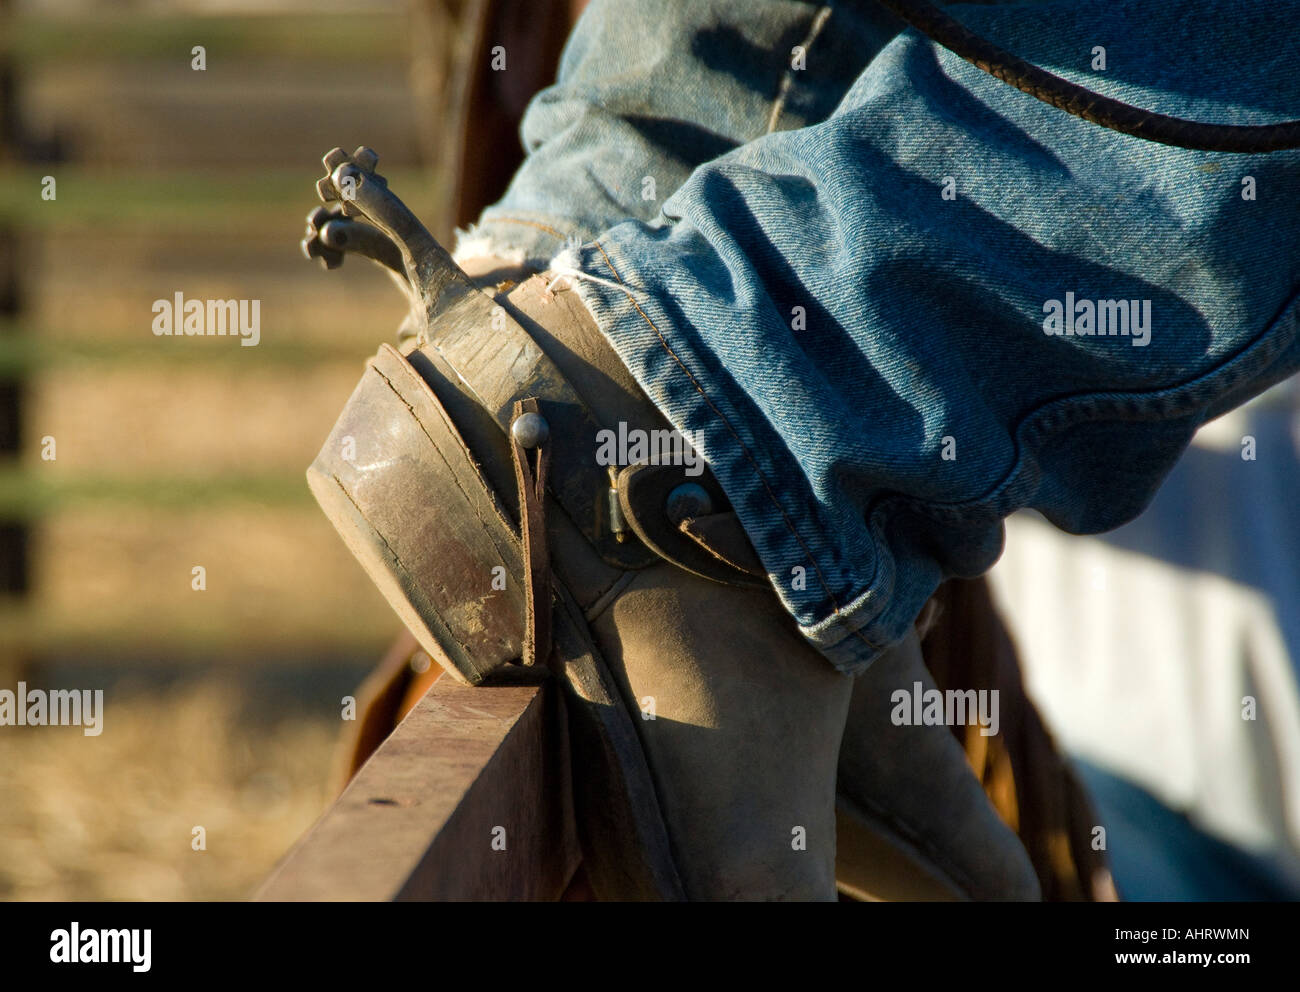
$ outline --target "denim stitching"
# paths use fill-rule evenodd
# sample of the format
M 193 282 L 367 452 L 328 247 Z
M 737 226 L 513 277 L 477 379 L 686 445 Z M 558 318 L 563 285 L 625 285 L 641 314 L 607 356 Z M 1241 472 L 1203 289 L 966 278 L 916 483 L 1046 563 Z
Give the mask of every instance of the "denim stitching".
M 560 232 L 542 223 L 514 217 L 493 217 L 484 219 L 478 226 L 482 227 L 493 223 L 514 224 L 531 227 L 553 236 L 558 239 L 563 240 L 565 236 Z
M 1289 298 L 1277 317 L 1255 340 L 1215 367 L 1183 383 L 1139 392 L 1092 392 L 1049 400 L 1028 413 L 1011 432 L 1017 443 L 1017 458 L 1007 474 L 983 495 L 971 500 L 938 504 L 903 496 L 887 497 L 871 515 L 874 521 L 885 505 L 902 505 L 941 521 L 954 522 L 983 511 L 996 515 L 1008 492 L 1016 487 L 1018 473 L 1024 469 L 1026 447 L 1085 423 L 1166 420 L 1194 414 L 1198 408 L 1236 388 L 1251 375 L 1269 366 L 1295 339 L 1300 322 L 1300 293 Z M 1273 333 L 1290 323 L 1290 334 Z
M 797 531 L 783 507 L 777 499 L 761 469 L 742 439 L 725 416 L 708 397 L 697 379 L 671 347 L 660 330 L 640 306 L 629 290 L 623 290 L 633 307 L 654 332 L 662 347 L 674 361 L 703 400 L 723 424 L 739 446 L 746 459 L 754 469 L 768 497 L 780 514 L 786 527 L 802 549 L 837 616 L 842 615 L 840 607 L 812 553 Z M 601 254 L 611 272 L 621 285 L 627 286 L 598 240 L 591 242 Z M 851 633 L 875 652 L 876 646 L 857 629 L 850 629 Z

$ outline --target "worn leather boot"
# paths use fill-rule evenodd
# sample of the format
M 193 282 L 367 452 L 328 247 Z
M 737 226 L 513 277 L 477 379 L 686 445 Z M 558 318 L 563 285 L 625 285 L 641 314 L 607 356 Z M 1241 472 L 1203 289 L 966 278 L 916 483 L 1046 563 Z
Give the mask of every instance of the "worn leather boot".
M 840 674 L 803 638 L 770 588 L 744 588 L 713 581 L 666 562 L 631 572 L 611 568 L 559 513 L 549 535 L 556 572 L 578 599 L 635 723 L 649 763 L 685 893 L 692 899 L 835 899 L 837 876 L 850 894 L 875 898 L 1037 899 L 1037 878 L 1019 841 L 995 814 L 951 732 L 944 726 L 894 726 L 890 694 L 919 682 L 933 688 L 914 634 L 855 680 Z M 496 298 L 524 326 L 591 406 L 601 423 L 645 430 L 668 427 L 606 342 L 575 292 L 543 275 L 507 289 Z M 837 819 L 842 840 L 837 860 Z
M 836 822 L 850 839 L 847 889 L 866 896 L 1026 897 L 1035 894 L 1034 872 L 1014 835 L 998 821 L 945 726 L 895 727 L 886 706 L 893 691 L 927 681 L 915 650 L 892 651 L 856 682 L 840 674 L 802 638 L 772 590 L 721 490 L 707 473 L 685 485 L 680 467 L 640 463 L 605 474 L 596 453 L 599 427 L 632 431 L 672 430 L 614 354 L 575 293 L 540 276 L 497 288 L 498 312 L 377 175 L 373 151 L 330 151 L 317 192 L 332 208 L 312 211 L 303 250 L 333 268 L 347 251 L 366 255 L 389 270 L 412 304 L 402 353 L 381 346 L 309 474 L 314 494 L 419 641 L 455 676 L 473 684 L 502 674 L 513 659 L 552 663 L 568 693 L 580 830 L 601 898 L 834 899 L 837 891 Z
M 841 890 L 860 898 L 899 900 L 945 900 L 958 899 L 1035 901 L 1041 897 L 1038 879 L 1022 843 L 998 816 L 970 768 L 962 747 L 946 726 L 897 726 L 892 722 L 894 691 L 921 683 L 924 692 L 937 687 L 924 662 L 915 629 L 902 642 L 881 656 L 855 683 L 839 759 L 837 799 L 837 876 Z

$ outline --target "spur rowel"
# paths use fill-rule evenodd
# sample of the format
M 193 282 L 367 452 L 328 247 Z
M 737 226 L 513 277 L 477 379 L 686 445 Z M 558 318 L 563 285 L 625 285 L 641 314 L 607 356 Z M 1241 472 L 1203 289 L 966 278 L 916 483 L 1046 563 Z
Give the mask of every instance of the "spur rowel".
M 406 278 L 418 295 L 421 308 L 429 321 L 448 311 L 451 306 L 477 290 L 472 280 L 465 274 L 401 199 L 390 190 L 384 177 L 374 171 L 379 158 L 372 150 L 362 147 L 350 156 L 340 148 L 332 149 L 322 160 L 328 174 L 317 182 L 317 190 L 324 203 L 338 202 L 342 213 L 349 218 L 361 218 L 385 236 L 397 249 Z

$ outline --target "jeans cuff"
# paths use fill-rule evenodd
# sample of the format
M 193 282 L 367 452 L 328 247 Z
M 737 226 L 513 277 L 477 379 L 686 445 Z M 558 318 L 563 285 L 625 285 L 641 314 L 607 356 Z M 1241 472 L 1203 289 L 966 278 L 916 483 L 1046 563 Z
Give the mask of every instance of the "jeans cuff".
M 541 271 L 555 255 L 569 245 L 577 242 L 577 236 L 565 223 L 549 218 L 526 216 L 492 217 L 490 211 L 477 224 L 465 229 L 457 229 L 453 259 L 459 262 L 472 258 L 495 257 L 512 264 L 523 265 Z

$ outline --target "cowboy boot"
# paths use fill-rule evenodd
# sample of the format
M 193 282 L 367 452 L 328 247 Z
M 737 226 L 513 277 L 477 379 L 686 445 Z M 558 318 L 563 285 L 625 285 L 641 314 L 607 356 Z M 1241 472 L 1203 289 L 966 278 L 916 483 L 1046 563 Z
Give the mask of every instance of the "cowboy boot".
M 511 575 L 528 571 L 528 630 L 522 654 L 545 657 L 552 618 L 562 677 L 581 712 L 574 776 L 596 782 L 578 816 L 588 830 L 585 852 L 600 897 L 627 898 L 651 892 L 701 899 L 834 899 L 836 892 L 836 776 L 857 790 L 852 806 L 887 847 L 919 860 L 956 896 L 1024 896 L 1034 892 L 1033 872 L 1016 840 L 995 817 L 943 727 L 900 728 L 883 722 L 873 704 L 855 724 L 852 752 L 862 760 L 841 776 L 841 743 L 854 698 L 854 682 L 834 670 L 801 636 L 769 587 L 716 482 L 682 494 L 670 469 L 627 465 L 616 477 L 608 515 L 596 521 L 595 423 L 646 431 L 670 428 L 616 357 L 575 294 L 534 277 L 500 296 L 490 319 L 472 284 L 371 172 L 374 155 L 336 153 L 326 157 L 335 195 L 340 178 L 356 179 L 361 193 L 343 211 L 370 221 L 400 249 L 417 339 L 404 356 L 380 354 L 373 364 L 386 386 L 357 388 L 400 420 L 417 405 L 430 407 L 413 439 L 433 443 L 455 484 L 422 467 L 423 498 L 402 490 L 378 501 L 392 544 L 380 533 L 381 550 L 359 546 L 357 532 L 373 545 L 374 521 L 356 519 L 357 483 L 373 466 L 319 474 L 312 488 L 423 645 L 430 637 L 455 654 L 441 660 L 454 675 L 474 682 L 490 676 L 522 648 L 511 632 L 508 597 L 474 596 L 461 590 L 492 555 L 503 555 Z M 446 502 L 449 525 L 479 550 L 460 565 L 465 579 L 449 592 L 445 563 L 419 561 L 424 546 L 401 532 L 407 518 L 435 534 L 429 506 L 435 492 Z M 504 401 L 523 390 L 564 398 L 545 407 L 569 428 L 550 440 L 520 441 L 520 404 L 509 419 Z M 473 527 L 451 518 L 468 491 L 489 488 L 505 497 L 518 480 L 517 501 L 508 509 L 520 523 L 526 569 L 492 510 L 479 503 Z M 635 846 L 654 851 L 658 835 L 647 819 L 660 825 L 672 864 L 640 875 L 621 866 L 638 860 Z M 915 680 L 913 667 L 876 663 L 886 683 L 863 697 L 873 703 Z M 540 478 L 547 447 L 553 462 L 548 496 L 521 465 L 522 448 L 539 448 L 533 467 Z M 336 431 L 364 430 L 369 400 L 341 419 Z M 636 759 L 611 758 L 631 735 L 640 745 Z M 623 821 L 605 815 L 622 800 L 633 812 Z M 559 579 L 552 598 L 541 581 L 552 570 Z M 464 464 L 455 448 L 463 444 L 474 459 Z M 402 461 L 390 450 L 378 467 Z
M 770 587 L 738 587 L 698 576 L 677 563 L 619 573 L 607 567 L 584 541 L 555 535 L 557 570 L 571 588 L 584 590 L 588 623 L 629 709 L 646 717 L 635 722 L 650 766 L 685 890 L 691 898 L 835 898 L 837 873 L 847 891 L 879 898 L 1037 899 L 1037 879 L 1018 838 L 999 820 L 948 727 L 894 725 L 891 698 L 895 689 L 934 688 L 914 632 L 855 680 L 839 674 L 802 636 Z M 537 276 L 498 296 L 591 404 L 601 422 L 648 430 L 667 427 L 604 339 L 576 293 Z M 836 821 L 844 846 L 836 863 Z

